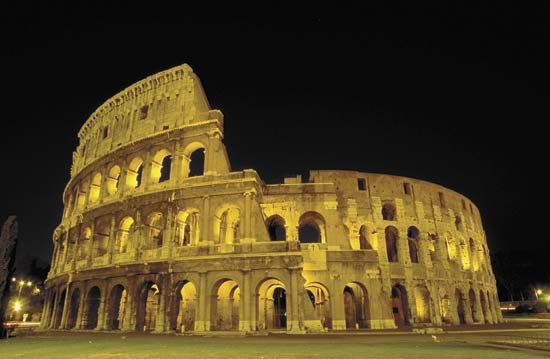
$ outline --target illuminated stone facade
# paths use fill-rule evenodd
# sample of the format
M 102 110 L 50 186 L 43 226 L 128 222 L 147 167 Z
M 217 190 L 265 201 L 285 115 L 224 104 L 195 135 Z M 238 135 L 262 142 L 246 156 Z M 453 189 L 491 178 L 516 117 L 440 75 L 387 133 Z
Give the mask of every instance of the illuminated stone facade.
M 80 143 L 73 155 L 71 178 L 63 194 L 64 214 L 55 232 L 52 265 L 46 284 L 47 289 L 42 328 L 172 332 L 240 331 L 245 332 L 284 330 L 293 333 L 472 323 L 502 322 L 488 250 L 479 211 L 467 198 L 442 186 L 410 178 L 350 171 L 311 171 L 309 181 L 287 177 L 282 184 L 266 185 L 254 170 L 232 171 L 223 141 L 223 114 L 211 109 L 198 78 L 187 64 L 148 77 L 112 97 L 91 115 L 78 134 Z

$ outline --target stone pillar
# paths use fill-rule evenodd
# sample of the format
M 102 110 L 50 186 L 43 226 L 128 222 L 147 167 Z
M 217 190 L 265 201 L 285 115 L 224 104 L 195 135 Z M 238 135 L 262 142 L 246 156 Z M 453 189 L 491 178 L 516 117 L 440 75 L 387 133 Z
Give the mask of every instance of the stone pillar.
M 429 288 L 429 301 L 431 317 L 430 319 L 433 325 L 442 326 L 441 310 L 440 305 L 439 295 L 436 284 L 431 283 L 426 286 Z
M 79 260 L 78 255 L 78 250 L 80 243 L 80 239 L 82 227 L 82 223 L 80 219 L 77 228 L 77 235 L 75 241 L 73 253 L 73 259 L 71 267 L 71 269 L 73 272 L 76 268 L 78 260 Z
M 58 304 L 60 300 L 59 296 L 59 292 L 58 288 L 56 288 L 54 289 L 55 293 L 55 297 L 54 298 L 55 300 L 53 304 L 53 309 L 51 313 L 50 322 L 48 326 L 48 328 L 54 328 L 57 316 L 57 312 Z
M 67 258 L 68 253 L 69 241 L 69 231 L 65 232 L 64 240 L 64 244 L 62 257 L 61 266 L 61 272 L 64 272 L 65 270 L 65 266 Z
M 241 291 L 241 301 L 240 305 L 242 309 L 242 316 L 239 317 L 239 330 L 245 332 L 251 331 L 251 305 L 250 301 L 251 297 L 251 290 L 250 286 L 251 276 L 250 270 L 242 270 L 243 276 L 243 281 Z
M 170 184 L 175 186 L 176 184 L 180 183 L 183 178 L 182 173 L 182 163 L 184 154 L 182 153 L 181 146 L 181 141 L 177 141 L 173 152 L 172 157 L 170 173 Z
M 166 308 L 166 302 L 168 290 L 168 284 L 166 278 L 161 277 L 161 281 L 162 285 L 160 293 L 160 299 L 158 308 L 157 319 L 155 325 L 155 332 L 160 333 L 164 332 L 165 328 Z
M 94 247 L 93 245 L 95 233 L 95 220 L 92 222 L 90 227 L 91 233 L 90 237 L 88 241 L 89 242 L 88 245 L 89 247 L 87 261 L 87 266 L 89 269 L 92 265 L 93 261 L 93 251 Z
M 474 318 L 475 322 L 484 323 L 485 323 L 484 313 L 482 307 L 479 292 L 480 291 L 475 288 L 474 287 L 475 301 L 475 306 L 476 310 L 474 314 Z
M 332 280 L 331 297 L 331 306 L 332 328 L 334 330 L 345 330 L 346 328 L 345 313 L 343 293 L 344 287 L 340 281 L 340 275 L 336 273 L 331 273 L 330 276 Z
M 209 331 L 210 329 L 210 320 L 207 316 L 207 299 L 209 299 L 209 294 L 207 290 L 207 272 L 199 272 L 199 284 L 198 307 L 196 311 L 195 324 L 194 331 L 198 332 Z
M 202 199 L 201 226 L 200 234 L 201 234 L 200 242 L 211 240 L 215 240 L 212 237 L 212 230 L 210 227 L 209 219 L 210 215 L 210 197 L 206 194 Z
M 44 297 L 44 303 L 41 318 L 40 324 L 40 328 L 42 329 L 46 328 L 46 324 L 49 320 L 49 316 L 48 316 L 51 299 L 51 291 L 47 290 Z
M 162 248 L 163 256 L 165 255 L 169 258 L 173 257 L 172 256 L 173 243 L 174 239 L 172 227 L 173 227 L 173 211 L 172 206 L 169 206 L 167 210 L 166 218 L 165 222 L 165 226 L 163 230 L 163 243 Z
M 288 268 L 290 275 L 290 289 L 287 295 L 287 304 L 290 304 L 290 318 L 287 319 L 287 331 L 297 333 L 301 332 L 299 317 L 298 308 L 298 303 L 300 294 L 300 290 L 298 287 L 298 280 L 297 275 L 299 268 L 293 267 Z M 289 312 L 287 309 L 287 313 Z
M 113 263 L 113 257 L 115 249 L 116 235 L 116 219 L 115 215 L 111 215 L 111 221 L 109 237 L 108 258 L 108 263 Z
M 144 191 L 148 191 L 147 190 L 151 183 L 151 175 L 152 163 L 151 148 L 147 149 L 147 150 L 143 164 L 142 176 L 141 185 L 140 187 L 143 187 Z
M 61 321 L 60 324 L 60 329 L 66 329 L 66 324 L 69 311 L 70 301 L 70 289 L 71 281 L 69 280 L 65 291 L 65 295 L 63 308 Z
M 369 305 L 369 312 L 367 324 L 369 329 L 391 329 L 396 328 L 395 321 L 393 317 L 391 302 L 391 294 L 383 290 L 384 289 L 377 277 L 377 273 L 372 273 L 366 282 Z M 344 301 L 341 297 L 341 314 L 344 319 L 342 322 L 343 329 L 345 329 L 345 320 Z
M 54 240 L 54 248 L 52 254 L 52 261 L 50 271 L 52 273 L 56 273 L 57 261 L 58 252 L 59 246 L 59 240 Z
M 97 331 L 104 330 L 105 328 L 105 322 L 106 302 L 106 298 L 108 294 L 106 288 L 105 284 L 101 289 L 100 292 L 101 295 L 99 308 L 98 311 L 98 318 L 97 325 L 95 329 Z
M 82 291 L 80 295 L 79 306 L 77 314 L 77 318 L 76 322 L 75 329 L 84 329 L 85 325 L 83 325 L 83 322 L 85 322 L 85 313 L 87 294 L 86 292 L 87 288 L 87 284 L 85 281 L 82 287 Z
M 133 242 L 134 254 L 134 260 L 138 260 L 140 255 L 141 248 L 143 239 L 142 240 L 143 234 L 143 225 L 141 219 L 141 214 L 139 210 L 136 210 L 135 215 L 134 234 L 133 238 L 134 244 Z
M 125 332 L 134 331 L 135 327 L 135 315 L 133 315 L 136 301 L 134 295 L 135 297 L 135 291 L 133 287 L 133 281 L 128 280 L 128 286 L 126 289 L 127 293 L 124 316 L 123 325 L 120 331 Z
M 125 194 L 126 188 L 127 190 L 127 186 L 126 181 L 127 183 L 128 164 L 127 162 L 124 158 L 120 164 L 120 166 L 121 170 L 119 175 L 118 182 L 117 194 L 119 198 L 122 198 Z

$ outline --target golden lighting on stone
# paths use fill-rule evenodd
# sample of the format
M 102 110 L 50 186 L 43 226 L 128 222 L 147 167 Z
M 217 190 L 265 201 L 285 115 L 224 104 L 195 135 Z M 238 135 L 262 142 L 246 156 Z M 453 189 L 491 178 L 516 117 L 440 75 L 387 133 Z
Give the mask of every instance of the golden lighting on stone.
M 439 185 L 406 177 L 342 170 L 311 170 L 307 183 L 299 176 L 286 178 L 279 184 L 265 184 L 254 169 L 232 170 L 224 143 L 224 118 L 221 110 L 211 109 L 198 76 L 185 64 L 151 76 L 127 88 L 106 101 L 87 120 L 78 133 L 79 144 L 73 154 L 70 180 L 63 194 L 64 213 L 53 235 L 54 247 L 51 270 L 45 283 L 45 304 L 41 325 L 48 328 L 172 332 L 240 331 L 245 332 L 285 331 L 292 333 L 323 332 L 330 330 L 382 329 L 415 326 L 503 322 L 480 213 L 467 197 Z

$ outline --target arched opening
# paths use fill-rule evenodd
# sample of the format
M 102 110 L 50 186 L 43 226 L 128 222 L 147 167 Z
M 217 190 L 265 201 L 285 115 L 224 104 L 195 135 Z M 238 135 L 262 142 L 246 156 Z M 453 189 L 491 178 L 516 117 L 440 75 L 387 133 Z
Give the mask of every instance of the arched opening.
M 107 254 L 109 247 L 110 231 L 111 225 L 110 216 L 104 216 L 97 219 L 95 227 L 95 232 L 93 238 L 93 258 L 101 257 Z
M 86 314 L 86 322 L 84 327 L 91 330 L 96 328 L 98 324 L 98 318 L 101 295 L 100 291 L 98 287 L 94 286 L 94 287 L 90 289 L 88 293 L 86 302 L 87 306 Z
M 221 279 L 213 288 L 211 306 L 211 326 L 212 330 L 226 331 L 239 329 L 240 307 L 240 290 L 238 285 L 234 280 L 226 279 Z
M 277 279 L 272 278 L 264 280 L 257 288 L 258 298 L 257 308 L 258 328 L 261 330 L 269 330 L 286 329 L 287 323 L 287 306 L 286 289 L 283 283 Z
M 450 324 L 452 323 L 451 310 L 451 306 L 449 297 L 445 289 L 444 288 L 440 288 L 438 292 L 439 303 L 440 313 L 441 319 L 443 323 Z
M 195 321 L 197 306 L 197 296 L 195 284 L 185 280 L 177 284 L 175 292 L 176 292 L 175 299 L 173 304 L 170 325 L 171 329 L 178 332 L 193 331 L 195 326 Z
M 399 236 L 397 228 L 392 226 L 388 226 L 385 230 L 385 235 L 387 255 L 389 262 L 398 262 L 399 258 L 398 257 L 398 240 Z
M 463 229 L 462 218 L 458 215 L 456 216 L 455 217 L 455 226 L 457 230 L 462 231 Z
M 472 263 L 472 269 L 475 271 L 479 271 L 479 266 L 480 268 L 479 261 L 479 257 L 475 242 L 471 237 L 469 240 L 469 250 Z
M 428 240 L 427 244 L 428 250 L 430 257 L 431 263 L 435 262 L 437 258 L 437 251 L 436 242 L 438 239 L 436 234 L 429 234 L 428 236 Z
M 410 314 L 406 290 L 402 285 L 396 284 L 398 285 L 393 286 L 391 294 L 392 302 L 392 310 L 395 324 L 399 327 L 407 326 L 410 325 Z
M 192 152 L 189 158 L 189 172 L 188 177 L 200 176 L 204 175 L 205 154 L 205 150 L 203 147 Z
M 486 322 L 487 322 L 491 321 L 488 319 L 492 318 L 492 314 L 491 316 L 489 305 L 486 296 L 485 298 L 485 294 L 481 289 L 479 294 L 480 298 L 480 302 L 482 311 Z
M 235 206 L 230 205 L 228 206 L 222 206 L 217 210 L 214 222 L 214 235 L 217 236 L 218 243 L 227 243 L 225 244 L 238 243 L 241 237 L 240 228 L 240 212 L 239 208 Z
M 147 223 L 147 232 L 148 230 L 147 242 L 144 249 L 154 249 L 162 247 L 163 243 L 163 229 L 164 225 L 162 213 L 158 212 L 154 212 L 148 216 Z
M 151 172 L 150 176 L 151 180 L 151 183 L 158 183 L 166 181 L 170 179 L 170 174 L 172 157 L 170 152 L 164 149 L 156 152 L 152 159 L 151 166 Z
M 407 235 L 408 239 L 409 255 L 411 263 L 417 263 L 419 262 L 418 253 L 418 249 L 419 237 L 420 237 L 418 228 L 412 226 L 408 228 Z
M 320 321 L 323 327 L 327 329 L 332 329 L 332 319 L 331 308 L 329 298 L 329 293 L 327 288 L 323 285 L 319 283 L 311 283 L 306 285 L 306 291 L 311 302 L 314 307 L 314 311 L 317 317 Z
M 111 291 L 108 308 L 108 330 L 119 330 L 123 328 L 124 322 L 124 318 L 126 309 L 127 297 L 127 292 L 123 285 L 116 285 Z
M 445 239 L 447 248 L 448 256 L 449 260 L 456 260 L 457 258 L 457 246 L 455 240 L 449 235 L 451 234 L 446 233 L 445 235 Z
M 457 306 L 457 313 L 460 325 L 461 324 L 466 324 L 465 313 L 465 300 L 464 296 L 461 291 L 457 288 L 455 291 L 455 298 Z
M 156 325 L 159 313 L 160 295 L 160 289 L 154 282 L 145 282 L 138 293 L 138 300 L 136 314 L 136 326 L 135 330 L 139 332 L 146 331 L 151 331 L 155 330 Z
M 79 245 L 77 248 L 77 252 L 78 254 L 77 256 L 78 260 L 82 260 L 86 259 L 89 253 L 91 242 L 91 237 L 92 235 L 91 230 L 88 226 L 83 230 Z
M 141 185 L 143 172 L 143 160 L 139 157 L 135 157 L 130 161 L 127 172 L 126 179 L 126 184 L 129 189 L 133 189 L 137 188 Z
M 94 176 L 90 184 L 89 194 L 89 198 L 88 199 L 90 203 L 96 203 L 99 198 L 101 186 L 102 177 L 101 173 L 97 172 Z
M 414 291 L 415 296 L 416 310 L 416 318 L 418 323 L 431 323 L 430 295 L 430 294 L 426 287 L 421 286 L 417 286 Z
M 369 311 L 368 294 L 366 289 L 363 285 L 353 282 L 346 285 L 343 291 L 343 295 L 345 315 L 346 329 L 351 329 L 368 328 L 368 322 L 370 313 Z
M 65 288 L 62 292 L 58 302 L 56 315 L 55 318 L 54 328 L 60 328 L 61 324 L 62 317 L 65 301 L 66 294 L 66 290 Z
M 479 318 L 479 314 L 477 308 L 477 302 L 474 290 L 471 288 L 468 293 L 468 297 L 473 321 L 476 322 L 480 322 Z
M 80 210 L 84 209 L 87 195 L 87 190 L 89 189 L 89 185 L 86 183 L 81 183 L 75 188 L 76 207 L 79 211 Z
M 78 311 L 80 303 L 80 289 L 76 288 L 73 292 L 70 299 L 69 306 L 68 316 L 66 326 L 67 329 L 71 329 L 75 328 L 78 314 Z
M 277 215 L 273 215 L 266 220 L 266 224 L 271 241 L 286 241 L 286 233 L 285 220 L 281 216 Z
M 360 249 L 364 250 L 368 250 L 373 249 L 370 238 L 370 233 L 367 227 L 368 226 L 363 225 L 360 227 L 359 234 L 359 245 Z
M 176 244 L 180 247 L 198 244 L 200 234 L 199 227 L 199 215 L 198 210 L 187 210 L 178 212 L 176 219 L 176 234 L 175 238 Z
M 384 203 L 382 207 L 382 211 L 381 209 L 383 220 L 394 221 L 396 220 L 396 211 L 395 206 L 391 203 Z
M 132 243 L 131 238 L 132 240 L 134 229 L 134 221 L 132 217 L 125 217 L 121 222 L 119 228 L 117 248 L 118 253 L 123 254 L 121 253 L 126 253 L 130 251 Z
M 119 184 L 119 179 L 121 171 L 120 167 L 117 165 L 115 165 L 110 168 L 107 179 L 107 192 L 110 196 L 111 195 L 115 194 L 118 190 Z
M 325 224 L 325 220 L 320 214 L 316 212 L 311 211 L 305 213 L 300 217 L 299 222 L 299 241 L 302 243 L 326 243 Z

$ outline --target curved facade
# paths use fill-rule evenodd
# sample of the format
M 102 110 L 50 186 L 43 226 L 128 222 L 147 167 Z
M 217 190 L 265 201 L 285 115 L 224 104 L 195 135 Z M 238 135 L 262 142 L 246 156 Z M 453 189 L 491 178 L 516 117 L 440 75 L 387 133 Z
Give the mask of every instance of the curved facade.
M 64 214 L 53 235 L 54 251 L 48 278 L 42 328 L 171 332 L 240 331 L 286 331 L 294 333 L 470 323 L 494 323 L 502 321 L 490 259 L 479 211 L 469 199 L 441 186 L 410 178 L 350 171 L 312 171 L 306 184 L 300 177 L 286 178 L 282 184 L 266 185 L 254 170 L 232 171 L 223 142 L 223 114 L 211 109 L 197 76 L 188 65 L 182 65 L 146 78 L 111 98 L 90 116 L 78 134 L 80 143 L 73 155 L 71 178 L 63 194 Z

